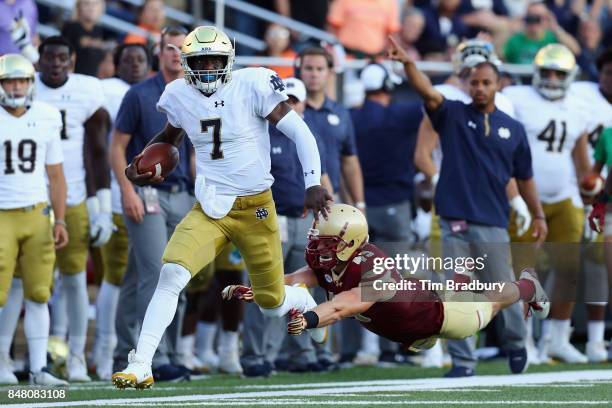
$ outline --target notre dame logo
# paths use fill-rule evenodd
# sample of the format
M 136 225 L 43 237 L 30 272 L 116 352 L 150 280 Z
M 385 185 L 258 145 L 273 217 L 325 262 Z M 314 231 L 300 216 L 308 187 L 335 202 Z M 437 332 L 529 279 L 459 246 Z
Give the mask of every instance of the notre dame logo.
M 257 208 L 255 212 L 255 213 L 257 219 L 262 220 L 268 217 L 269 213 L 267 209 L 265 208 Z
M 270 78 L 270 82 L 272 87 L 274 91 L 283 92 L 285 89 L 285 85 L 282 80 L 278 75 L 272 75 Z

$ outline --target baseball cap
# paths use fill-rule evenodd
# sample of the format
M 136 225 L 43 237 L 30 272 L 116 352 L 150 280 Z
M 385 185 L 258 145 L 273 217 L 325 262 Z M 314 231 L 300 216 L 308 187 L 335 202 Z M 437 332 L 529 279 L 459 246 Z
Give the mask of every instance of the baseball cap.
M 286 90 L 287 95 L 297 97 L 298 101 L 302 102 L 306 100 L 306 89 L 304 84 L 301 80 L 297 78 L 292 77 L 282 80 L 285 84 Z
M 380 90 L 386 87 L 392 87 L 393 85 L 397 85 L 401 83 L 401 79 L 380 64 L 370 64 L 363 69 L 360 75 L 360 79 L 363 84 L 365 91 L 375 91 Z M 385 85 L 385 80 L 387 77 L 390 82 L 390 84 Z

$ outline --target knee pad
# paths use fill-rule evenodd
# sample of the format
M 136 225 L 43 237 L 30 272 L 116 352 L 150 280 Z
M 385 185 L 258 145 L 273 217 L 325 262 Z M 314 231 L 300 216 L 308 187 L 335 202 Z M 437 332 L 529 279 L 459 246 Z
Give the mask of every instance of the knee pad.
M 158 290 L 163 290 L 172 294 L 178 296 L 185 287 L 191 278 L 191 273 L 184 267 L 180 265 L 172 263 L 163 264 L 160 274 L 160 276 L 157 287 Z
M 29 300 L 36 303 L 47 303 L 50 297 L 50 288 L 41 285 L 33 288 L 31 290 L 27 290 L 24 294 L 25 299 Z

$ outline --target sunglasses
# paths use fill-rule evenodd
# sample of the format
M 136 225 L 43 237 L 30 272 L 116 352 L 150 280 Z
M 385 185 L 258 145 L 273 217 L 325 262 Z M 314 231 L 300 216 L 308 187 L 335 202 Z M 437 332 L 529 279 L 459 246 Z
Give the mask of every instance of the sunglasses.
M 526 15 L 524 19 L 525 23 L 528 24 L 537 24 L 541 23 L 543 19 L 541 16 L 537 15 Z
M 185 35 L 189 34 L 189 32 L 185 27 L 178 25 L 170 25 L 162 28 L 161 32 L 161 36 L 169 35 L 173 36 L 180 35 Z

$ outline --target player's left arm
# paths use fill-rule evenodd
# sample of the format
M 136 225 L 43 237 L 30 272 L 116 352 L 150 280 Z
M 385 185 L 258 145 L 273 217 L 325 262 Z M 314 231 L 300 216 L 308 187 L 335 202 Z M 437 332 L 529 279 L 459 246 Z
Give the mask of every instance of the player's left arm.
M 69 238 L 65 222 L 65 214 L 67 194 L 67 188 L 62 163 L 46 165 L 46 171 L 49 182 L 49 195 L 55 219 L 54 230 L 54 238 L 56 250 L 66 246 Z
M 324 327 L 332 324 L 344 318 L 349 317 L 366 312 L 375 302 L 363 302 L 361 296 L 361 288 L 357 287 L 348 291 L 342 292 L 329 301 L 319 304 L 313 309 L 304 313 L 293 313 L 288 324 L 288 333 L 294 335 L 299 335 L 305 330 L 320 327 Z
M 591 169 L 591 164 L 588 153 L 588 135 L 585 131 L 579 138 L 576 143 L 572 152 L 572 155 L 576 172 L 577 178 L 579 181 L 583 179 L 583 177 L 589 173 Z
M 85 122 L 84 126 L 85 130 L 84 147 L 84 153 L 86 176 L 87 193 L 89 197 L 96 195 L 96 192 L 102 189 L 110 189 L 110 168 L 107 141 L 107 137 L 110 124 L 110 117 L 106 109 L 101 107 Z
M 305 209 L 313 211 L 315 218 L 317 218 L 320 211 L 325 219 L 329 210 L 329 201 L 334 200 L 325 188 L 321 186 L 321 164 L 320 157 L 315 137 L 301 117 L 284 101 L 278 104 L 265 118 L 275 125 L 279 130 L 293 141 L 296 145 L 299 159 L 303 169 L 306 192 L 305 199 Z

